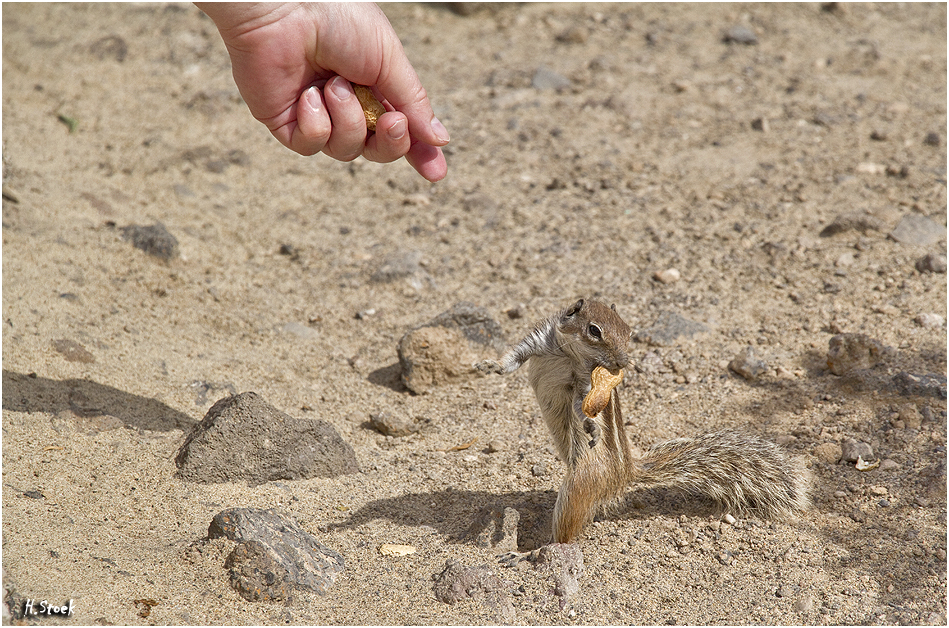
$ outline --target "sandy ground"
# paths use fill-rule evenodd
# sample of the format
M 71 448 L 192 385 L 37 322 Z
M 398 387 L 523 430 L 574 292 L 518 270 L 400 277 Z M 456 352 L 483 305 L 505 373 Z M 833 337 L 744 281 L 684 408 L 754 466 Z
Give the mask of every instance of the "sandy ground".
M 163 624 L 473 624 L 501 622 L 498 610 L 474 600 L 449 606 L 434 599 L 431 581 L 449 559 L 494 568 L 513 604 L 516 624 L 946 624 L 946 274 L 918 272 L 917 259 L 946 251 L 946 5 L 507 5 L 461 14 L 445 6 L 384 6 L 451 135 L 448 179 L 430 186 L 406 166 L 300 158 L 278 145 L 247 113 L 229 76 L 228 58 L 212 24 L 190 5 L 3 5 L 3 574 L 18 600 L 74 601 L 75 617 L 42 623 Z M 632 367 L 621 392 L 636 447 L 726 426 L 777 440 L 805 459 L 814 477 L 814 508 L 798 522 L 722 521 L 706 505 L 663 491 L 637 491 L 583 532 L 581 590 L 562 609 L 529 570 L 497 566 L 493 551 L 457 539 L 483 507 L 512 506 L 522 514 L 522 545 L 544 533 L 562 473 L 523 373 L 504 378 L 476 377 L 416 397 L 400 386 L 396 344 L 406 331 L 465 299 L 489 309 L 514 342 L 537 320 L 581 296 L 609 299 L 632 326 L 644 331 L 670 311 L 707 326 L 708 332 L 663 348 L 634 341 Z M 191 426 L 228 391 L 253 391 L 289 415 L 329 420 L 355 450 L 362 472 L 333 479 L 201 486 L 175 479 L 174 455 Z M 289 604 L 247 602 L 230 589 L 223 564 L 230 542 L 201 543 L 213 514 L 233 506 L 277 507 L 346 559 L 346 570 L 326 597 L 300 596 Z M 859 376 L 839 377 L 826 370 L 827 341 L 838 332 L 863 333 L 891 348 L 882 364 Z M 130 246 L 120 228 L 158 221 L 178 238 L 181 256 L 166 263 Z M 898 242 L 887 235 L 907 215 L 928 216 L 943 234 L 926 246 Z M 416 418 L 424 427 L 411 437 L 386 437 L 367 427 L 368 414 L 384 410 Z M 750 344 L 769 369 L 752 383 L 728 371 L 728 361 Z M 881 467 L 864 472 L 836 459 L 848 438 L 869 444 Z M 374 272 L 393 259 L 419 263 L 405 280 L 373 282 Z M 381 543 L 412 544 L 417 553 L 395 559 L 378 553 Z M 835 236 L 820 235 L 842 213 L 862 217 Z M 735 25 L 753 31 L 757 44 L 723 41 Z M 666 284 L 652 276 L 671 267 L 682 277 Z M 932 377 L 913 389 L 899 373 Z

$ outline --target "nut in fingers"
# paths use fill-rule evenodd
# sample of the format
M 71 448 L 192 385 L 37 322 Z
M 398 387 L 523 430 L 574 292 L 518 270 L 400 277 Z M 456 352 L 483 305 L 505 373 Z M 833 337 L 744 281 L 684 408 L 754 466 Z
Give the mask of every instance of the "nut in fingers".
M 603 367 L 598 366 L 594 368 L 591 374 L 591 390 L 584 399 L 582 406 L 582 410 L 586 416 L 592 418 L 597 416 L 607 405 L 610 399 L 612 390 L 623 380 L 623 371 L 620 369 L 613 373 Z
M 353 84 L 352 86 L 357 97 L 364 112 L 368 131 L 375 131 L 377 119 L 387 111 L 382 104 L 378 101 L 369 87 Z

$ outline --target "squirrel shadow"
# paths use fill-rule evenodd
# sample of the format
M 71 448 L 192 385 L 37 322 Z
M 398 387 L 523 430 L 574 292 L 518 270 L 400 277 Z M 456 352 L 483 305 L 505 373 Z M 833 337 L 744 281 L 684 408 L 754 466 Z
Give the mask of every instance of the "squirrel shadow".
M 395 497 L 374 500 L 353 512 L 346 521 L 329 524 L 327 530 L 352 529 L 381 518 L 397 525 L 432 527 L 452 542 L 468 543 L 473 535 L 472 523 L 483 510 L 512 508 L 518 512 L 517 542 L 520 551 L 529 551 L 551 543 L 551 522 L 558 491 L 545 490 L 498 493 L 449 488 L 439 491 L 411 493 Z M 658 516 L 677 517 L 683 514 L 692 517 L 707 517 L 721 513 L 710 500 L 692 497 L 676 491 L 658 488 L 654 489 L 632 490 L 596 515 L 593 521 L 646 520 Z
M 80 419 L 95 419 L 99 417 L 113 417 L 129 428 L 165 432 L 177 429 L 188 431 L 196 424 L 195 420 L 155 399 L 143 397 L 85 379 L 55 380 L 37 376 L 34 372 L 27 375 L 3 369 L 2 378 L 2 407 L 4 411 L 33 413 L 38 412 L 54 414 L 67 410 Z M 99 424 L 101 429 L 110 429 L 108 420 L 103 420 L 92 424 Z

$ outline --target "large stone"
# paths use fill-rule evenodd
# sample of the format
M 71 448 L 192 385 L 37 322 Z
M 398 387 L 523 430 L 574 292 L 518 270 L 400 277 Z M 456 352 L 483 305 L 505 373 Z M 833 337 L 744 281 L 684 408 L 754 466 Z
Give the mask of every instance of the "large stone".
M 466 302 L 461 302 L 426 323 L 407 332 L 399 342 L 398 351 L 404 385 L 414 393 L 423 394 L 443 385 L 464 381 L 474 373 L 473 365 L 487 347 L 499 353 L 504 347 L 503 333 L 500 326 L 485 309 Z
M 467 567 L 454 560 L 448 560 L 444 569 L 436 578 L 433 588 L 434 595 L 438 601 L 448 604 L 453 604 L 469 599 L 481 601 L 491 609 L 500 612 L 502 620 L 506 623 L 511 623 L 515 615 L 513 606 L 502 582 L 486 564 L 476 567 Z
M 236 508 L 219 512 L 209 526 L 208 539 L 225 538 L 239 542 L 223 565 L 229 570 L 230 584 L 241 596 L 250 601 L 283 600 L 290 598 L 294 591 L 314 592 L 324 596 L 344 568 L 344 559 L 340 554 L 319 544 L 314 537 L 304 530 L 291 518 L 272 509 Z
M 329 477 L 358 472 L 359 468 L 352 447 L 344 441 L 332 425 L 322 420 L 297 419 L 279 411 L 251 391 L 219 400 L 211 407 L 202 421 L 196 425 L 179 450 L 175 460 L 180 478 L 205 484 L 242 480 L 252 486 L 275 480 Z

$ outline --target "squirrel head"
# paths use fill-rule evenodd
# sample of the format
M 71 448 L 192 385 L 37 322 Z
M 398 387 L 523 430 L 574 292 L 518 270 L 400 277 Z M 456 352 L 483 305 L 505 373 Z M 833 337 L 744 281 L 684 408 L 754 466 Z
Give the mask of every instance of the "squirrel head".
M 629 363 L 628 346 L 632 333 L 631 329 L 616 312 L 615 305 L 608 306 L 601 301 L 580 299 L 560 314 L 556 329 L 566 338 L 562 349 L 572 354 L 577 360 L 589 365 L 590 370 L 599 365 L 611 371 L 624 368 Z

